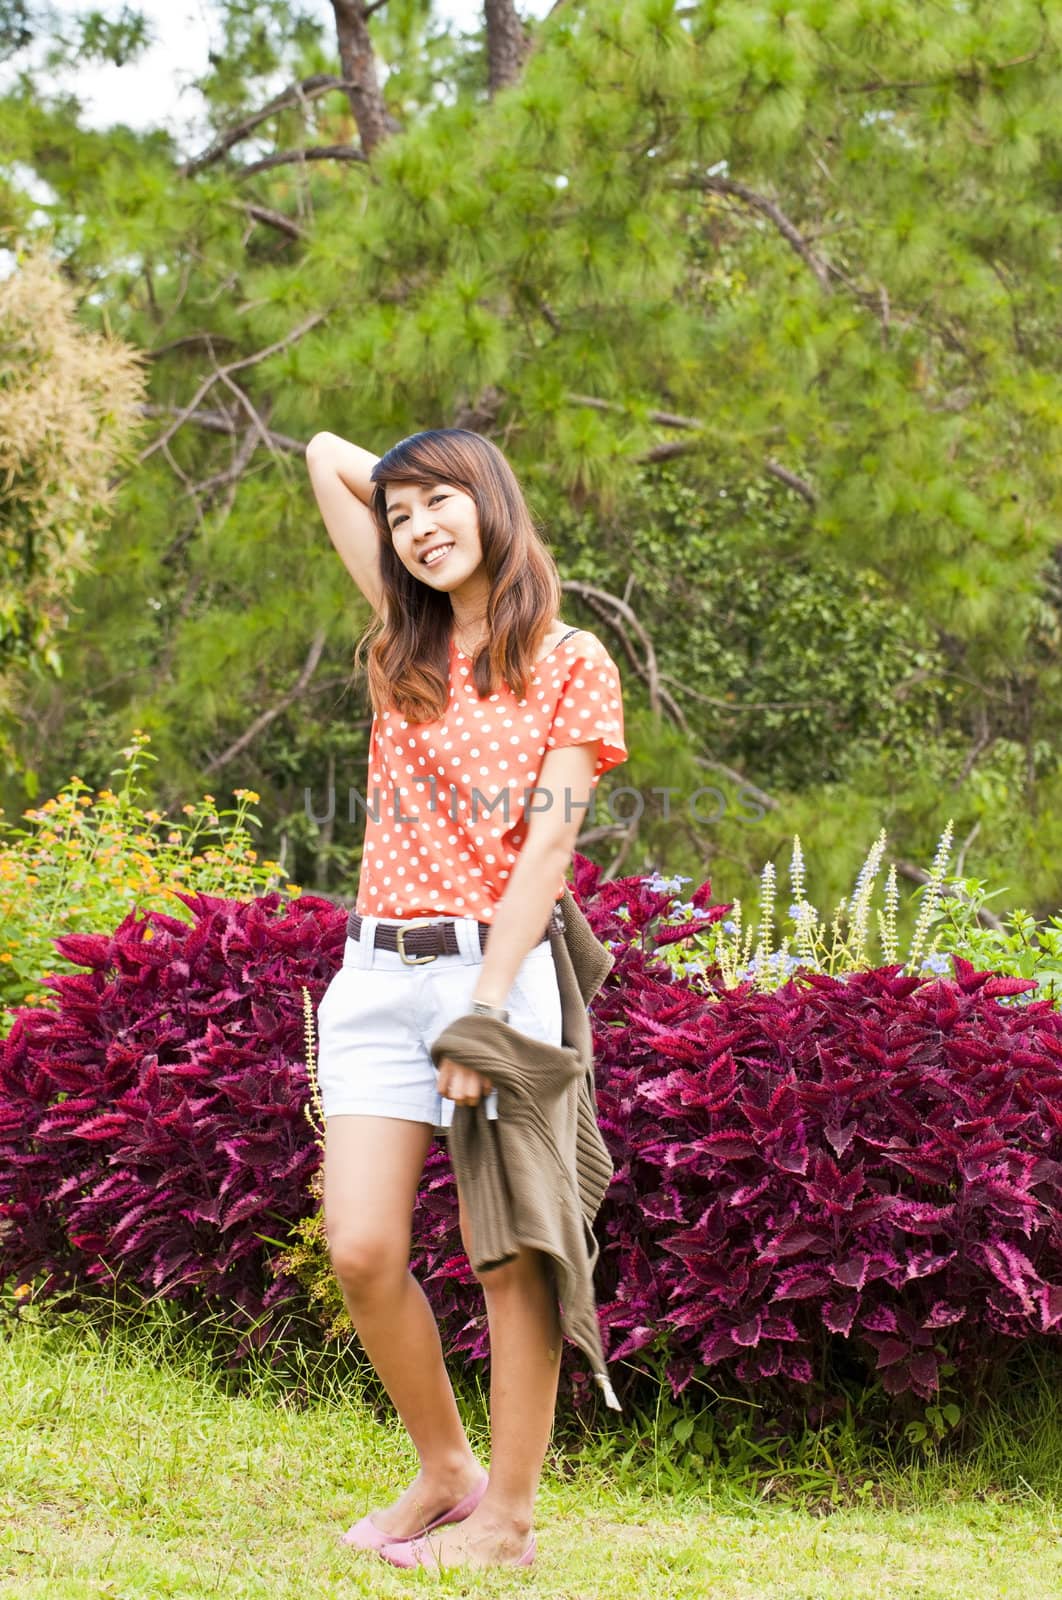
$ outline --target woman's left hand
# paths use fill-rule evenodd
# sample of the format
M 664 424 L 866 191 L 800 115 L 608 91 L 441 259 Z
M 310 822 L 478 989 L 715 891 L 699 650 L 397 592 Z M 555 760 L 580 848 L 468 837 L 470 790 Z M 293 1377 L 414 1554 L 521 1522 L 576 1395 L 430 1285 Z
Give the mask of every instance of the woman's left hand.
M 437 1072 L 437 1089 L 440 1095 L 460 1105 L 477 1105 L 482 1097 L 491 1092 L 493 1086 L 490 1079 L 475 1070 L 462 1065 L 445 1055 L 441 1060 Z

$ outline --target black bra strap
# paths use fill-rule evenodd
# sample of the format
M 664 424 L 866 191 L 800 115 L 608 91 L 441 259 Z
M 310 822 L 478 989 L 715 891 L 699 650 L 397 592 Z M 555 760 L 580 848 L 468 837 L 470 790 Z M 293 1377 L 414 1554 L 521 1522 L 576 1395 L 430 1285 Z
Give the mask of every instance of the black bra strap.
M 577 628 L 573 628 L 558 641 L 558 645 L 563 643 L 575 633 L 583 630 Z

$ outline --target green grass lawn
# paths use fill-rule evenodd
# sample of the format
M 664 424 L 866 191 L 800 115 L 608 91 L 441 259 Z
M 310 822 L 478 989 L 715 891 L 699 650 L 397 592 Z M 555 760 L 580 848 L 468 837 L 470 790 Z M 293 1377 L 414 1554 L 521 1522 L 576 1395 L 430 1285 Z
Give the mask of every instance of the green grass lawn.
M 824 1510 L 830 1462 L 821 1462 L 818 1507 L 766 1495 L 748 1480 L 691 1473 L 678 1446 L 650 1450 L 634 1465 L 625 1431 L 591 1437 L 576 1456 L 555 1451 L 547 1463 L 537 1505 L 538 1561 L 529 1573 L 404 1574 L 337 1543 L 339 1533 L 368 1509 L 395 1497 L 416 1467 L 401 1427 L 353 1381 L 298 1405 L 265 1379 L 242 1394 L 209 1362 L 207 1350 L 116 1329 L 103 1340 L 85 1316 L 51 1317 L 37 1309 L 0 1325 L 0 1594 L 31 1600 L 101 1597 L 391 1596 L 439 1590 L 457 1594 L 521 1593 L 553 1600 L 620 1600 L 712 1596 L 716 1600 L 951 1600 L 1055 1600 L 1062 1592 L 1058 1470 L 1062 1432 L 1053 1397 L 1020 1446 L 998 1426 L 964 1462 L 845 1475 L 857 1503 Z M 482 1407 L 469 1401 L 469 1428 L 486 1462 Z

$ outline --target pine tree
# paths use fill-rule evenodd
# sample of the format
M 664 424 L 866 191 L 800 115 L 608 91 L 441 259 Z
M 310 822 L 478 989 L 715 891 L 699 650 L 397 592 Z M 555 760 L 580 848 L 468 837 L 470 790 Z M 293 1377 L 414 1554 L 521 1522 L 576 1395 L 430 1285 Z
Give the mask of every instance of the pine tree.
M 646 0 L 559 6 L 518 45 L 510 6 L 486 7 L 492 38 L 440 33 L 425 4 L 332 2 L 334 34 L 289 6 L 219 5 L 225 35 L 203 90 L 217 132 L 199 151 L 177 151 L 163 134 L 90 133 L 38 75 L 0 103 L 0 140 L 52 195 L 52 247 L 114 330 L 150 353 L 152 380 L 140 456 L 72 637 L 91 715 L 57 739 L 55 714 L 41 705 L 51 750 L 87 751 L 135 723 L 156 731 L 174 795 L 205 775 L 254 785 L 301 856 L 319 841 L 300 811 L 305 776 L 330 760 L 356 785 L 364 746 L 364 701 L 332 698 L 364 614 L 317 528 L 299 459 L 303 441 L 324 426 L 377 450 L 419 427 L 460 423 L 490 433 L 510 455 L 557 550 L 575 616 L 600 629 L 625 670 L 636 749 L 625 782 L 667 782 L 677 759 L 784 786 L 769 815 L 785 825 L 806 806 L 844 874 L 867 842 L 835 850 L 847 817 L 885 804 L 922 845 L 937 839 L 939 798 L 995 849 L 1010 883 L 1058 904 L 1053 869 L 1007 855 L 1044 838 L 1058 788 L 1058 301 L 1059 17 L 1031 0 L 982 0 L 930 10 L 901 0 L 794 0 L 762 7 Z M 766 691 L 799 653 L 821 662 L 818 711 Z M 703 863 L 706 836 L 675 840 L 646 822 L 638 839 L 646 864 Z M 9 173 L 1 212 L 10 230 L 33 233 L 41 195 Z M 728 820 L 715 832 L 721 849 L 757 865 L 780 841 Z M 333 887 L 349 887 L 357 842 L 330 845 Z M 793 579 L 787 614 L 769 609 L 780 561 Z M 797 616 L 824 635 L 792 637 Z

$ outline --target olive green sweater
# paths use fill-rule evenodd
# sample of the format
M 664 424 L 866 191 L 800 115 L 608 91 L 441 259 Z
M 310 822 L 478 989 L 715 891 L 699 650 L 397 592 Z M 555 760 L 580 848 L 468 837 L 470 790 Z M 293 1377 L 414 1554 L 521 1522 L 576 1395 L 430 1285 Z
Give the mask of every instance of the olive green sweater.
M 614 1170 L 597 1122 L 589 1005 L 614 963 L 567 888 L 549 932 L 562 1006 L 562 1045 L 554 1046 L 532 1038 L 498 1019 L 472 1013 L 455 1020 L 433 1040 L 430 1051 L 437 1069 L 444 1055 L 489 1077 L 497 1093 L 497 1120 L 487 1117 L 484 1100 L 475 1106 L 455 1106 L 449 1133 L 449 1150 L 457 1184 L 467 1212 L 476 1274 L 515 1258 L 521 1246 L 540 1250 L 552 1260 L 562 1331 L 585 1351 L 608 1407 L 621 1409 L 605 1367 L 592 1280 L 598 1249 L 592 1226 Z

